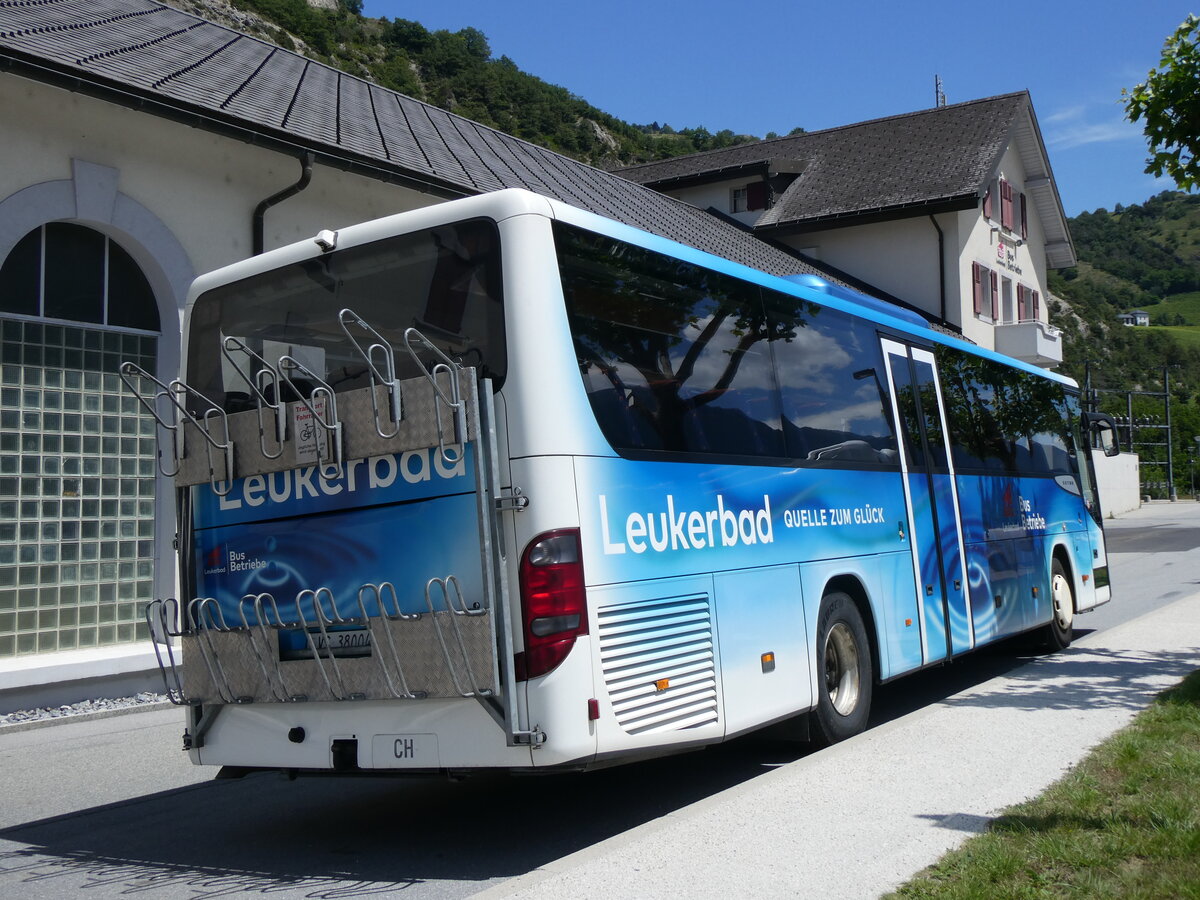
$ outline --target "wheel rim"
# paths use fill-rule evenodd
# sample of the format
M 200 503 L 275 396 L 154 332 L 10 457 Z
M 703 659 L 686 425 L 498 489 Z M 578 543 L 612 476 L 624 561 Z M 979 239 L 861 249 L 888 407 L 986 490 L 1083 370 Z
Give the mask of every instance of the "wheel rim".
M 858 648 L 852 630 L 844 622 L 837 622 L 831 628 L 826 639 L 824 658 L 825 664 L 825 686 L 829 700 L 834 710 L 843 717 L 852 713 L 857 705 L 860 691 L 859 658 Z
M 1073 621 L 1073 599 L 1069 582 L 1062 574 L 1055 572 L 1052 577 L 1052 593 L 1055 621 L 1059 629 L 1064 633 L 1070 631 Z

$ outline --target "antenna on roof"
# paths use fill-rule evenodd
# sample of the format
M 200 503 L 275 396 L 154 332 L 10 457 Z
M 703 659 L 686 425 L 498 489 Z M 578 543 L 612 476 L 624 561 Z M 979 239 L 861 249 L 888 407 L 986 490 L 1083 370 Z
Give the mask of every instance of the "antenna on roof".
M 935 74 L 935 107 L 940 108 L 946 106 L 946 96 L 943 89 L 943 84 L 940 75 Z

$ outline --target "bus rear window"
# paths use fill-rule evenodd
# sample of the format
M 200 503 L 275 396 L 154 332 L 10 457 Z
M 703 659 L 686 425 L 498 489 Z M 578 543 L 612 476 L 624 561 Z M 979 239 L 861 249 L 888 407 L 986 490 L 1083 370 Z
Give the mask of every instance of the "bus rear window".
M 347 307 L 383 336 L 394 349 L 398 378 L 421 375 L 421 367 L 404 349 L 404 331 L 413 326 L 445 353 L 465 366 L 477 366 L 500 387 L 506 371 L 499 244 L 496 226 L 489 221 L 472 221 L 404 235 L 340 251 L 216 288 L 196 299 L 190 323 L 187 382 L 228 411 L 239 411 L 252 403 L 245 377 L 255 375 L 249 355 L 234 353 L 241 375 L 221 352 L 222 339 L 233 336 L 274 366 L 285 353 L 303 364 L 339 393 L 368 386 L 367 364 L 339 325 L 339 312 Z M 372 341 L 364 335 L 360 340 L 365 349 Z

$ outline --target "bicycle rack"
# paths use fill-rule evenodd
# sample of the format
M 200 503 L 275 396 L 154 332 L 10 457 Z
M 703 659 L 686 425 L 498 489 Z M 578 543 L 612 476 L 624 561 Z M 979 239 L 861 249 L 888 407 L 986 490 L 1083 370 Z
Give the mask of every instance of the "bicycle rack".
M 282 377 L 274 367 L 237 337 L 223 337 L 221 344 L 222 353 L 249 388 L 256 401 L 260 449 L 264 458 L 272 460 L 277 459 L 282 455 L 287 434 L 285 405 L 281 399 L 279 387 Z M 268 451 L 264 416 L 264 408 L 270 409 L 274 415 L 274 437 L 276 448 L 274 452 Z M 232 354 L 235 350 L 244 353 L 251 362 L 258 364 L 258 369 L 253 379 L 244 371 Z M 265 394 L 269 387 L 275 399 L 271 399 Z
M 343 615 L 330 588 L 303 589 L 282 605 L 271 593 L 247 594 L 238 603 L 240 624 L 231 624 L 214 598 L 195 598 L 187 606 L 181 627 L 174 627 L 181 609 L 175 599 L 153 601 L 146 610 L 155 638 L 156 654 L 170 700 L 178 704 L 239 704 L 257 702 L 302 702 L 311 700 L 424 699 L 431 697 L 493 697 L 498 689 L 494 680 L 478 677 L 471 658 L 490 641 L 488 629 L 468 628 L 463 620 L 483 621 L 490 610 L 467 606 L 456 576 L 431 579 L 424 590 L 427 612 L 404 613 L 393 584 L 364 584 L 356 594 L 358 616 Z M 371 634 L 370 656 L 339 657 L 330 638 L 341 629 L 363 630 Z M 283 633 L 300 633 L 305 644 L 291 659 L 283 657 Z M 182 660 L 176 656 L 170 638 L 182 638 Z M 427 681 L 424 685 L 412 683 L 416 671 Z M 435 585 L 442 590 L 441 602 L 434 602 Z
M 442 405 L 449 407 L 453 415 L 454 435 L 450 444 L 460 446 L 465 442 L 467 431 L 465 405 L 462 399 L 458 374 L 463 369 L 447 356 L 417 329 L 410 327 L 404 333 L 405 348 L 420 368 L 424 371 L 435 392 L 435 411 L 439 441 L 438 447 L 444 461 L 451 463 L 458 461 L 446 452 L 445 429 L 442 419 Z M 417 351 L 412 345 L 415 340 L 436 356 L 439 362 L 428 368 L 423 364 Z M 438 381 L 439 374 L 447 376 L 449 383 L 449 397 Z
M 370 381 L 371 400 L 377 434 L 384 439 L 394 438 L 398 434 L 403 416 L 401 385 L 396 376 L 395 356 L 391 345 L 374 329 L 347 307 L 339 312 L 339 323 L 347 338 L 366 362 Z M 389 402 L 389 428 L 385 431 L 376 389 L 381 384 L 386 388 Z M 365 350 L 348 327 L 352 323 L 367 333 L 375 341 Z
M 176 477 L 180 471 L 180 465 L 185 456 L 185 424 L 192 424 L 205 440 L 210 483 L 215 493 L 226 496 L 232 488 L 234 476 L 234 446 L 230 436 L 228 417 L 224 410 L 203 394 L 178 379 L 167 385 L 132 362 L 123 362 L 118 369 L 121 379 L 142 405 L 155 419 L 159 428 L 171 435 L 172 454 L 176 464 L 174 470 L 169 472 L 163 466 L 161 445 L 159 451 L 159 469 L 165 477 Z M 134 376 L 148 380 L 159 388 L 150 398 L 143 394 L 139 386 L 132 381 Z M 205 406 L 204 412 L 198 417 L 189 412 L 184 401 L 189 396 L 201 400 Z M 169 422 L 159 408 L 159 402 L 165 399 L 175 408 L 177 422 Z M 214 448 L 222 453 L 224 469 L 219 479 L 212 455 Z M 213 436 L 209 423 L 219 418 L 222 423 L 221 440 Z
M 219 349 L 253 394 L 255 409 L 227 414 L 199 391 L 178 380 L 166 385 L 130 362 L 121 366 L 122 379 L 159 425 L 160 469 L 182 489 L 206 483 L 224 497 L 238 479 L 311 465 L 311 449 L 296 432 L 301 413 L 306 413 L 316 430 L 316 464 L 343 472 L 347 461 L 417 450 L 436 450 L 447 465 L 463 464 L 471 444 L 480 558 L 480 595 L 464 596 L 462 573 L 433 577 L 399 590 L 394 581 L 364 581 L 357 590 L 338 597 L 330 587 L 313 585 L 286 597 L 254 592 L 238 598 L 154 601 L 146 610 L 168 698 L 197 710 L 192 746 L 199 746 L 219 711 L 226 705 L 267 702 L 338 702 L 475 698 L 502 727 L 509 745 L 539 746 L 545 736 L 525 726 L 516 696 L 510 607 L 498 517 L 529 506 L 519 489 L 500 492 L 494 402 L 489 380 L 455 362 L 415 327 L 404 330 L 403 347 L 421 374 L 402 380 L 396 376 L 396 351 L 375 328 L 349 308 L 339 311 L 338 324 L 367 366 L 368 387 L 338 394 L 320 375 L 290 354 L 272 364 L 240 337 L 221 336 Z M 204 438 L 205 454 L 189 454 L 188 424 Z M 181 534 L 181 556 L 194 560 L 194 544 Z M 362 632 L 362 644 L 345 642 L 345 632 Z M 137 377 L 155 388 L 146 392 Z M 188 402 L 202 413 L 188 413 Z
M 401 610 L 394 586 L 387 581 L 379 585 L 371 584 L 364 585 L 358 592 L 359 609 L 363 620 L 367 622 L 372 634 L 373 650 L 379 637 L 383 636 L 391 656 L 391 663 L 400 685 L 398 689 L 382 653 L 373 654 L 379 663 L 381 672 L 392 695 L 398 698 L 419 699 L 425 697 L 424 693 L 413 692 L 409 687 L 404 668 L 392 629 L 387 627 L 374 627 L 384 619 L 395 621 L 415 621 L 421 618 L 421 613 L 405 614 Z M 380 619 L 368 616 L 364 597 L 369 593 L 373 593 L 381 615 Z M 393 613 L 388 610 L 385 597 L 391 597 Z
M 339 476 L 343 468 L 343 427 L 338 415 L 336 392 L 320 376 L 290 355 L 282 355 L 279 360 L 280 379 L 298 396 L 297 403 L 307 410 L 318 427 L 324 434 L 315 436 L 316 450 L 319 464 L 327 455 L 332 455 L 336 472 Z M 306 396 L 289 375 L 291 371 L 298 372 L 310 379 L 316 385 Z M 327 437 L 332 444 L 332 450 L 326 450 Z M 297 434 L 297 441 L 301 440 L 301 436 Z

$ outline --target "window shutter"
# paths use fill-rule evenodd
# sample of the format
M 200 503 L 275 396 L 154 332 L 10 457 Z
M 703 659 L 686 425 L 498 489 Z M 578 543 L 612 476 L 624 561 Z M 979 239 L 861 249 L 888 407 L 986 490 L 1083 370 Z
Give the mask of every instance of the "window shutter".
M 1025 193 L 1020 193 L 1020 232 L 1023 239 L 1028 238 L 1027 202 Z
M 1005 180 L 1000 180 L 1001 204 L 1001 221 L 1002 227 L 1008 230 L 1012 230 L 1013 226 L 1013 204 L 1012 187 L 1010 183 Z
M 974 312 L 977 316 L 982 313 L 983 290 L 982 279 L 982 266 L 975 261 L 972 265 Z
M 989 271 L 991 294 L 991 314 L 993 321 L 999 321 L 999 301 L 998 276 L 995 271 Z
M 1016 288 L 1017 298 L 1017 321 L 1020 322 L 1026 320 L 1026 289 L 1024 285 L 1018 284 Z
M 992 208 L 993 200 L 992 185 L 989 186 L 983 199 L 983 215 L 985 219 L 992 219 Z
M 764 182 L 755 182 L 747 185 L 747 210 L 752 211 L 767 209 L 767 184 Z
M 1035 321 L 1040 319 L 1040 295 L 1038 291 L 1032 291 L 1032 317 Z

